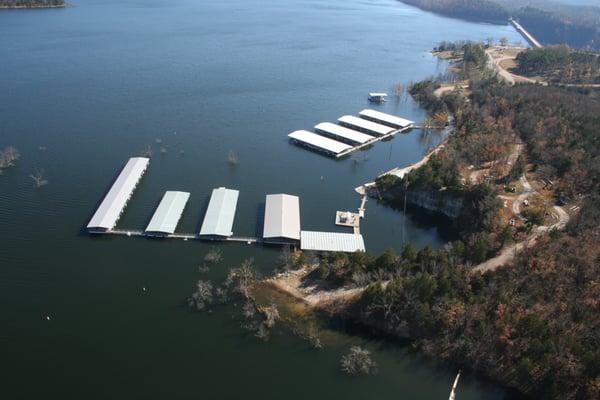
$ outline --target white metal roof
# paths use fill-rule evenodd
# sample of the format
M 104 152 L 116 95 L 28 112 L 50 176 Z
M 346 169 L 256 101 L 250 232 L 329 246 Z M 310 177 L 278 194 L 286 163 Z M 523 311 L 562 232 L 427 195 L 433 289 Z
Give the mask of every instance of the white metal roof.
M 341 138 L 349 140 L 355 143 L 362 144 L 366 143 L 374 139 L 374 137 L 339 125 L 328 122 L 320 123 L 313 128 L 318 131 L 322 131 Z
M 327 151 L 334 154 L 338 154 L 344 151 L 352 148 L 352 146 L 345 144 L 323 136 L 304 130 L 299 130 L 293 132 L 288 135 L 289 137 L 298 141 Z
M 338 119 L 339 122 L 345 124 L 355 127 L 360 128 L 379 135 L 385 135 L 391 133 L 396 129 L 383 125 L 379 124 L 357 117 L 349 115 L 345 115 Z
M 358 114 L 362 117 L 371 118 L 386 124 L 389 124 L 396 127 L 403 128 L 407 127 L 415 123 L 414 122 L 403 118 L 370 109 L 364 109 Z
M 173 234 L 180 219 L 187 202 L 189 198 L 190 194 L 186 192 L 172 191 L 167 191 L 164 195 L 151 220 L 146 229 L 146 232 L 154 232 L 168 234 Z
M 130 158 L 115 181 L 86 227 L 89 229 L 104 229 L 108 230 L 113 229 L 133 192 L 137 184 L 143 175 L 149 162 L 149 158 L 139 157 Z
M 271 194 L 266 196 L 263 236 L 265 239 L 272 238 L 284 238 L 296 240 L 300 240 L 300 220 L 299 197 L 285 194 Z
M 353 252 L 358 251 L 365 251 L 365 247 L 363 237 L 359 234 L 328 232 L 302 231 L 301 234 L 301 243 L 300 245 L 302 250 L 325 251 Z
M 232 230 L 239 193 L 239 191 L 222 187 L 213 189 L 204 220 L 201 227 L 200 235 L 207 235 L 230 236 L 233 234 Z

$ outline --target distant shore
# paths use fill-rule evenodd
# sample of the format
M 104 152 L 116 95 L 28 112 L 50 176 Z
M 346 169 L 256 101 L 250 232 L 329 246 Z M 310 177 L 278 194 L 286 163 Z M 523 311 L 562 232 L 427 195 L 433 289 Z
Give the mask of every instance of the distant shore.
M 54 8 L 66 8 L 68 4 L 63 4 L 61 5 L 43 5 L 23 6 L 0 6 L 0 9 L 8 10 L 13 9 L 33 9 Z

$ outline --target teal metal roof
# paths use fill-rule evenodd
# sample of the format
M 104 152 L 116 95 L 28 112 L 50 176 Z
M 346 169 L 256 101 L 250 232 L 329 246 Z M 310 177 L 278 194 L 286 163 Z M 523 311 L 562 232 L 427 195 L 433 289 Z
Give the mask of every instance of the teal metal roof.
M 189 198 L 190 194 L 186 192 L 172 191 L 167 191 L 164 195 L 151 220 L 146 229 L 146 232 L 153 232 L 167 234 L 173 234 L 180 219 L 187 202 Z
M 232 230 L 239 193 L 240 191 L 228 189 L 222 187 L 213 189 L 205 217 L 201 226 L 200 235 L 232 236 Z

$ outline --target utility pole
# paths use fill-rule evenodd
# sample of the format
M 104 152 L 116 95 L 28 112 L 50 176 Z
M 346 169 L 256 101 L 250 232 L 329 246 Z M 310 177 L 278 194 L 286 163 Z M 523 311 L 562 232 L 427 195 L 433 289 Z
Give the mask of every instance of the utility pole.
M 408 176 L 406 176 L 405 183 L 404 203 L 403 212 L 403 216 L 402 237 L 402 244 L 403 248 L 405 244 L 405 229 L 407 214 L 406 216 L 407 198 L 407 191 L 409 182 L 408 180 Z

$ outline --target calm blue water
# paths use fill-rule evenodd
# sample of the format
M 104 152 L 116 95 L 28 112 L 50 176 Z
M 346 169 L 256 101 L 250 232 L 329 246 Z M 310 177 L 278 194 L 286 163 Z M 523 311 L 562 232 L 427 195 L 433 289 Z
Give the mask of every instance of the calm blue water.
M 266 193 L 288 193 L 300 195 L 303 229 L 338 230 L 333 223 L 336 210 L 357 208 L 360 200 L 353 189 L 383 171 L 418 160 L 440 137 L 425 137 L 417 130 L 377 144 L 358 159 L 335 161 L 288 143 L 286 134 L 365 109 L 367 94 L 443 72 L 446 66 L 428 51 L 440 40 L 500 38 L 521 39 L 512 28 L 455 21 L 419 11 L 392 0 L 345 0 L 111 1 L 73 0 L 73 7 L 60 10 L 0 11 L 0 147 L 14 145 L 23 156 L 18 165 L 0 177 L 0 338 L 1 398 L 222 398 L 353 399 L 376 398 L 430 399 L 446 397 L 455 370 L 435 367 L 397 347 L 350 336 L 335 341 L 322 352 L 309 352 L 306 344 L 281 329 L 267 345 L 243 334 L 228 307 L 209 314 L 189 313 L 183 302 L 203 275 L 196 270 L 209 246 L 196 242 L 167 242 L 120 238 L 91 238 L 80 232 L 125 161 L 150 143 L 155 153 L 149 169 L 118 226 L 143 229 L 165 190 L 186 190 L 192 194 L 178 231 L 196 231 L 212 187 L 225 186 L 241 190 L 234 230 L 236 234 L 255 234 Z M 407 239 L 417 246 L 442 246 L 451 236 L 442 222 L 411 214 L 404 223 L 402 214 L 369 200 L 362 228 L 368 250 L 377 253 L 388 247 L 400 248 L 402 225 L 406 224 Z M 349 344 L 360 342 L 372 350 L 382 370 L 376 378 L 350 380 L 338 373 L 338 360 Z M 222 247 L 224 259 L 207 277 L 219 282 L 230 267 L 251 256 L 263 274 L 272 271 L 278 249 L 229 244 Z M 502 399 L 504 391 L 467 376 L 461 387 L 461 399 Z M 425 114 L 408 98 L 388 102 L 379 109 L 420 121 Z M 42 168 L 50 184 L 40 190 L 34 189 L 28 174 Z M 238 154 L 239 164 L 234 168 L 226 162 L 229 150 Z

